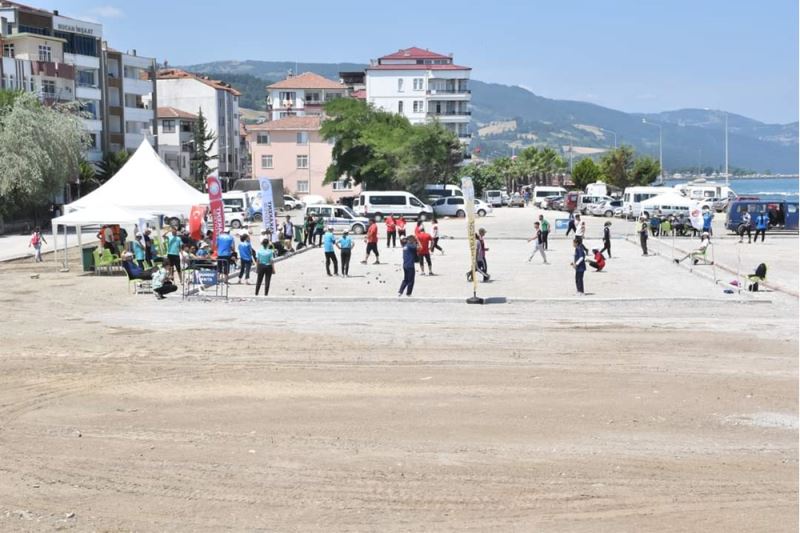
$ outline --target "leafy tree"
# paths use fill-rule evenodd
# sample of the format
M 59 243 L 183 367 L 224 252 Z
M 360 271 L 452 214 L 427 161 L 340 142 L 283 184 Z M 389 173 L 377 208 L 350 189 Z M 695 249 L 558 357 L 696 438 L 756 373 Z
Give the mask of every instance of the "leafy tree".
M 589 184 L 596 182 L 603 175 L 600 167 L 591 159 L 587 157 L 581 160 L 576 164 L 574 165 L 572 173 L 572 180 L 576 188 L 583 190 Z
M 486 164 L 471 163 L 460 167 L 458 174 L 458 178 L 468 176 L 472 178 L 476 196 L 481 196 L 484 190 L 498 189 L 504 185 L 504 177 L 498 172 L 498 168 L 490 163 Z
M 327 140 L 335 140 L 332 152 L 333 161 L 326 171 L 325 183 L 331 183 L 346 175 L 356 183 L 374 189 L 404 189 L 421 193 L 426 183 L 446 181 L 456 174 L 457 165 L 463 157 L 461 146 L 456 137 L 438 124 L 413 125 L 403 116 L 373 108 L 363 101 L 351 99 L 337 99 L 325 104 L 328 117 L 321 125 L 321 135 Z
M 661 168 L 659 162 L 653 158 L 648 156 L 644 156 L 637 159 L 634 164 L 631 173 L 631 182 L 636 185 L 648 185 L 654 182 L 661 173 Z
M 35 96 L 29 93 L 19 93 L 12 97 L 4 94 L 1 98 L 5 103 L 0 106 L 0 209 L 7 213 L 47 204 L 53 196 L 63 190 L 69 179 L 77 175 L 82 153 L 89 145 L 89 137 L 79 117 L 79 111 L 73 103 L 50 106 L 42 105 Z
M 191 174 L 194 186 L 201 189 L 206 178 L 216 167 L 212 167 L 208 164 L 219 157 L 209 155 L 216 141 L 216 133 L 208 128 L 207 120 L 203 114 L 202 109 L 198 110 L 198 118 L 194 125 L 193 132 L 193 138 L 194 154 L 191 160 Z
M 615 149 L 606 152 L 601 159 L 600 166 L 602 172 L 608 179 L 611 184 L 623 189 L 631 185 L 631 177 L 634 164 L 634 152 L 633 148 L 627 145 L 623 145 Z
M 96 175 L 97 182 L 101 185 L 113 177 L 127 162 L 130 156 L 126 150 L 121 150 L 121 151 L 106 154 L 98 165 L 98 171 Z

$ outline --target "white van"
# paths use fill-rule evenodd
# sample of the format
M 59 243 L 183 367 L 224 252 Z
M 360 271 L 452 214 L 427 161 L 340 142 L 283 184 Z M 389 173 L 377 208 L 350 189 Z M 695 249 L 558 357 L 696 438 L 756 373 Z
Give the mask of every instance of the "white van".
M 641 202 L 653 197 L 670 192 L 671 188 L 660 186 L 635 186 L 625 188 L 623 195 L 623 199 L 622 216 L 628 218 L 635 218 L 639 216 L 641 212 Z
M 431 206 L 424 204 L 413 194 L 402 191 L 363 191 L 353 202 L 353 209 L 356 214 L 370 218 L 374 217 L 376 221 L 381 221 L 386 215 L 401 216 L 405 218 L 428 220 L 432 218 L 433 212 Z
M 453 197 L 463 197 L 463 192 L 457 185 L 435 184 L 430 184 L 425 186 L 425 193 L 430 201 L 440 198 Z
M 541 203 L 546 197 L 553 196 L 560 196 L 564 195 L 568 192 L 565 188 L 557 186 L 536 186 L 533 190 L 532 200 L 535 206 L 541 207 Z
M 485 190 L 483 194 L 483 200 L 488 204 L 493 207 L 501 207 L 503 204 L 503 191 L 499 190 Z

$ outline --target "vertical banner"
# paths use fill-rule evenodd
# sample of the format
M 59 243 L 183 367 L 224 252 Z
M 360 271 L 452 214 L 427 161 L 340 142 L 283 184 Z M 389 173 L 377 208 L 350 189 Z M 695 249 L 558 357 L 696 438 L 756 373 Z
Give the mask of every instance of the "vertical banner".
M 468 240 L 470 251 L 472 279 L 473 285 L 473 297 L 475 297 L 477 292 L 476 254 L 477 252 L 476 246 L 475 219 L 475 195 L 473 182 L 471 177 L 463 177 L 461 180 L 461 188 L 464 196 L 467 224 Z
M 219 180 L 216 176 L 211 175 L 207 177 L 207 187 L 209 198 L 209 205 L 212 217 L 213 231 L 214 236 L 212 243 L 212 248 L 216 250 L 216 239 L 224 230 L 224 205 L 222 199 L 222 192 Z
M 691 225 L 698 231 L 702 231 L 704 226 L 704 222 L 702 210 L 700 204 L 696 202 L 690 209 L 689 217 Z
M 261 193 L 261 199 L 262 219 L 263 227 L 274 235 L 277 230 L 278 232 L 277 221 L 271 182 L 269 178 L 265 178 L 261 177 L 259 181 Z
M 206 207 L 201 205 L 196 205 L 191 208 L 189 219 L 189 231 L 191 238 L 197 241 L 203 239 L 202 226 L 206 211 Z

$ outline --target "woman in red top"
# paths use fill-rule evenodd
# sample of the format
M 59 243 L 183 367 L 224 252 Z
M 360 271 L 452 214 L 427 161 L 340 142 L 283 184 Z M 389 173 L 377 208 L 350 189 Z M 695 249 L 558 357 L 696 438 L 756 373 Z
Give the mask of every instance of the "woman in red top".
M 406 228 L 405 230 L 406 223 L 405 219 L 401 216 L 400 216 L 395 219 L 398 233 L 398 237 L 401 239 L 405 237 L 406 235 Z
M 604 268 L 605 264 L 605 259 L 602 253 L 597 249 L 592 250 L 594 256 L 594 260 L 588 262 L 591 267 L 596 269 L 596 272 L 600 272 Z
M 385 219 L 387 238 L 386 244 L 387 248 L 391 245 L 392 247 L 396 247 L 396 239 L 397 235 L 396 228 L 396 224 L 395 220 L 391 214 Z

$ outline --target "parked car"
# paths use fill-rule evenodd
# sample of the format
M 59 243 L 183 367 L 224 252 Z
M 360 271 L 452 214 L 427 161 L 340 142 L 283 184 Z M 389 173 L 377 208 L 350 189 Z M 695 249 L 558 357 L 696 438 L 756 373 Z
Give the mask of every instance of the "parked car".
M 302 209 L 305 205 L 303 202 L 297 199 L 290 195 L 283 195 L 284 203 L 284 209 L 289 210 Z
M 245 226 L 248 218 L 244 210 L 239 207 L 224 207 L 224 224 L 232 229 L 239 229 Z
M 313 217 L 322 216 L 325 222 L 325 226 L 332 226 L 335 232 L 348 231 L 356 235 L 364 234 L 369 224 L 369 220 L 365 217 L 358 217 L 350 208 L 341 205 L 323 204 L 316 204 L 304 207 L 303 218 L 304 221 L 310 213 Z
M 483 194 L 483 201 L 490 205 L 494 207 L 501 207 L 503 204 L 503 195 L 502 191 L 498 190 L 485 190 Z
M 419 200 L 415 195 L 402 191 L 364 191 L 354 200 L 353 209 L 359 216 L 373 217 L 379 222 L 387 215 L 400 216 L 410 219 L 429 220 L 433 214 L 433 209 Z
M 508 205 L 510 207 L 525 207 L 525 201 L 523 196 L 518 193 L 514 193 L 510 198 Z
M 502 190 L 501 196 L 502 206 L 508 206 L 510 201 L 510 197 L 507 192 L 503 191 Z
M 621 209 L 623 204 L 622 200 L 607 200 L 607 201 L 596 203 L 589 206 L 588 210 L 592 215 L 597 216 L 613 217 L 617 208 Z
M 460 218 L 466 216 L 465 201 L 464 197 L 450 197 L 448 198 L 441 198 L 435 201 L 433 205 L 433 209 L 436 216 L 452 216 Z M 481 200 L 475 198 L 475 213 L 479 216 L 485 216 L 493 211 L 492 206 Z
M 559 200 L 563 200 L 564 196 L 562 195 L 553 195 L 544 198 L 540 200 L 539 204 L 542 209 L 552 210 L 557 209 L 555 205 Z
M 579 196 L 578 201 L 577 209 L 580 213 L 585 215 L 589 212 L 589 208 L 594 204 L 598 204 L 613 200 L 610 196 L 593 196 L 581 193 Z

